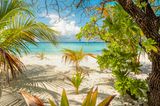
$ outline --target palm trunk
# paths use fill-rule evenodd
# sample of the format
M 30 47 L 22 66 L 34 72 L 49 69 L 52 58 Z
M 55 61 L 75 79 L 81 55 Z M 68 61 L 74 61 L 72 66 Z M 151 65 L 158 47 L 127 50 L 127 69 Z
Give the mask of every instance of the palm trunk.
M 80 71 L 79 70 L 79 63 L 77 61 L 75 67 L 76 65 L 76 72 Z
M 152 71 L 149 76 L 148 83 L 149 87 L 148 98 L 148 102 L 149 106 L 160 106 L 160 55 L 157 53 L 152 53 L 151 58 L 152 56 Z
M 79 88 L 76 87 L 75 90 L 76 94 L 79 94 Z

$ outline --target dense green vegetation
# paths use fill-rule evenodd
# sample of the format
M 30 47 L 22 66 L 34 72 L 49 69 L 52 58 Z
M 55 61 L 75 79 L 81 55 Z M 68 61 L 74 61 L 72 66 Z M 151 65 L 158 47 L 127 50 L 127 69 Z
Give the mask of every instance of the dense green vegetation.
M 149 42 L 147 47 L 151 49 L 152 40 L 150 42 L 148 40 L 146 41 L 144 36 L 141 30 L 128 14 L 124 11 L 120 5 L 112 6 L 107 5 L 106 9 L 105 11 L 109 14 L 103 14 L 103 17 L 92 17 L 90 21 L 85 26 L 81 28 L 81 33 L 77 34 L 77 38 L 80 39 L 83 37 L 90 39 L 97 37 L 98 37 L 102 40 L 110 43 L 107 43 L 107 48 L 103 51 L 102 55 L 100 55 L 97 57 L 99 65 L 102 70 L 107 68 L 112 70 L 113 75 L 116 77 L 115 83 L 115 87 L 122 95 L 129 94 L 131 98 L 136 100 L 139 99 L 146 98 L 146 94 L 148 89 L 146 81 L 145 81 L 131 77 L 130 74 L 131 73 L 137 74 L 141 72 L 140 67 L 141 65 L 139 59 L 140 54 L 142 51 L 141 47 L 139 45 L 139 39 L 144 40 L 141 42 Z M 101 23 L 102 20 L 102 25 Z M 141 43 L 144 44 L 146 43 Z M 154 46 L 153 49 L 154 51 Z
M 105 19 L 104 25 L 100 26 L 96 26 L 94 21 L 88 24 L 83 28 L 82 29 L 80 34 L 78 34 L 77 38 L 82 38 L 80 37 L 84 36 L 89 39 L 95 36 L 99 36 L 102 40 L 107 41 L 113 40 L 111 37 L 112 33 L 115 41 L 114 44 L 112 41 L 111 43 L 108 48 L 109 48 L 108 51 L 105 51 L 102 56 L 99 56 L 99 62 L 101 66 L 106 67 L 111 67 L 114 72 L 115 75 L 115 70 L 121 69 L 121 66 L 125 67 L 130 72 L 134 69 L 134 71 L 138 70 L 139 65 L 137 60 L 132 58 L 137 57 L 137 53 L 140 53 L 142 49 L 147 53 L 149 58 L 152 63 L 152 70 L 147 80 L 148 85 L 148 89 L 149 88 L 147 93 L 148 103 L 149 106 L 159 106 L 160 104 L 159 97 L 160 99 L 160 93 L 157 93 L 160 91 L 159 87 L 160 69 L 160 37 L 159 30 L 160 26 L 159 21 L 160 23 L 159 8 L 159 0 L 111 0 L 107 1 L 100 1 L 101 5 L 99 9 L 97 10 L 101 10 L 101 14 L 108 16 Z M 112 5 L 112 9 L 116 8 L 118 4 L 119 5 L 120 5 L 122 9 L 127 13 L 123 16 L 120 14 L 116 15 L 119 10 L 117 9 L 115 13 L 111 13 L 108 7 L 104 7 L 108 4 L 106 3 L 110 3 L 114 5 Z M 129 86 L 130 90 L 130 96 L 137 95 L 139 98 L 141 93 L 137 92 L 137 89 L 131 89 Z M 142 29 L 143 34 L 139 34 L 139 31 L 136 31 L 136 34 L 134 34 L 135 29 L 134 27 L 134 31 L 130 31 L 132 30 L 135 22 L 141 31 Z M 111 58 L 114 58 L 120 60 L 120 61 L 116 63 L 116 66 L 122 65 L 119 67 L 112 67 L 112 65 L 114 65 L 115 60 L 111 61 L 107 61 L 109 54 L 110 56 L 109 60 L 113 60 Z M 120 23 L 115 27 L 113 23 L 115 18 L 117 18 L 116 22 Z M 130 15 L 130 19 L 124 20 L 123 19 L 126 19 L 125 15 Z M 127 67 L 126 65 L 124 66 L 119 62 L 123 62 L 127 63 Z M 136 86 L 142 86 L 145 90 L 144 84 L 139 84 Z M 90 31 L 94 30 L 93 36 L 89 36 L 87 35 L 92 35 Z M 86 1 L 82 2 L 81 1 L 79 7 L 85 3 Z M 131 80 L 130 81 L 130 77 L 127 81 L 134 83 L 136 82 Z M 112 54 L 111 52 L 117 52 L 116 55 Z M 111 46 L 115 49 L 116 50 L 111 50 Z M 101 60 L 105 55 L 106 59 Z M 109 63 L 109 65 L 105 64 L 102 62 Z M 125 50 L 124 47 L 123 42 L 126 46 Z M 109 29 L 101 30 L 104 28 L 108 28 Z M 122 32 L 124 36 L 121 36 L 121 32 Z M 133 93 L 132 91 L 136 91 L 137 93 Z M 100 31 L 101 32 L 97 31 L 101 27 Z M 117 55 L 118 56 L 123 57 L 120 59 Z M 128 33 L 124 32 L 125 29 Z M 131 67 L 135 67 L 132 69 L 130 70 Z M 91 19 L 95 21 L 95 18 Z M 137 43 L 137 39 L 139 42 L 139 44 Z M 122 20 L 124 21 L 124 23 L 119 21 L 123 21 Z M 105 31 L 108 30 L 107 34 Z M 125 69 L 123 72 L 126 73 Z M 127 26 L 129 28 L 126 28 L 126 24 Z M 139 37 L 139 41 L 137 38 L 138 37 Z M 93 24 L 95 25 L 91 25 L 91 23 Z M 118 45 L 116 43 L 117 41 Z M 139 49 L 136 48 L 139 47 Z M 86 30 L 89 29 L 91 30 Z M 117 33 L 114 32 L 116 31 Z M 127 41 L 124 40 L 126 39 Z M 131 52 L 134 51 L 136 52 Z M 140 82 L 142 81 L 137 81 Z

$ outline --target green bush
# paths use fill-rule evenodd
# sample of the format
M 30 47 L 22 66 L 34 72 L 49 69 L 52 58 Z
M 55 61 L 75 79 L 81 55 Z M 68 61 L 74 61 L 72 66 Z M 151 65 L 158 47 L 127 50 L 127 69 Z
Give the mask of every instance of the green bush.
M 146 85 L 146 81 L 138 79 L 135 79 L 130 76 L 131 73 L 138 74 L 141 72 L 140 68 L 141 66 L 140 61 L 140 57 L 142 50 L 139 45 L 141 42 L 143 46 L 146 46 L 150 48 L 152 47 L 153 48 L 148 50 L 154 50 L 153 44 L 154 46 L 155 42 L 150 40 L 148 41 L 144 41 L 145 39 L 142 31 L 138 26 L 135 21 L 133 21 L 131 17 L 126 13 L 120 5 L 117 4 L 113 6 L 108 5 L 104 10 L 109 14 L 105 17 L 96 17 L 94 16 L 81 30 L 79 34 L 77 34 L 77 38 L 80 39 L 84 37 L 87 39 L 98 38 L 102 40 L 107 43 L 107 46 L 105 50 L 103 50 L 102 54 L 98 56 L 97 57 L 98 64 L 100 65 L 101 70 L 105 69 L 109 69 L 112 70 L 112 73 L 115 78 L 115 89 L 123 95 L 128 94 L 130 95 L 132 99 L 140 99 L 146 96 L 147 87 Z M 102 24 L 99 25 L 100 21 Z
M 147 84 L 144 80 L 136 79 L 128 77 L 124 77 L 120 79 L 117 79 L 115 82 L 115 86 L 116 90 L 120 92 L 122 96 L 123 95 L 128 94 L 132 99 L 136 100 L 141 99 L 145 99 L 147 90 Z

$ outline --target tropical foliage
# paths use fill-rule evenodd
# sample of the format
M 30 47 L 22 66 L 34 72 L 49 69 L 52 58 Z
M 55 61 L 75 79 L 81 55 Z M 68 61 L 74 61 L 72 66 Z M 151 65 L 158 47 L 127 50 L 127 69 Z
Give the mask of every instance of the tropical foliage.
M 146 51 L 152 63 L 152 71 L 149 76 L 148 80 L 149 90 L 148 94 L 149 98 L 149 106 L 160 106 L 160 100 L 159 102 L 160 95 L 160 91 L 159 87 L 160 85 L 159 81 L 160 75 L 160 61 L 159 63 L 160 57 L 160 34 L 159 32 L 160 26 L 159 22 L 160 18 L 160 0 L 97 0 L 97 2 L 89 0 L 76 0 L 78 1 L 73 0 L 72 2 L 69 2 L 70 6 L 66 5 L 62 6 L 63 8 L 74 7 L 79 8 L 79 12 L 85 13 L 93 15 L 97 15 L 95 11 L 96 7 L 101 5 L 101 7 L 96 10 L 101 10 L 100 14 L 107 16 L 106 18 L 107 18 L 111 15 L 112 16 L 119 17 L 119 20 L 120 18 L 125 18 L 120 14 L 117 15 L 117 13 L 113 14 L 108 12 L 109 9 L 104 6 L 108 4 L 114 6 L 118 4 L 121 5 L 124 10 L 125 11 L 133 18 L 131 22 L 135 23 L 135 21 L 142 30 L 144 34 L 149 40 L 148 40 L 144 43 L 144 47 L 141 43 L 142 42 L 140 39 L 139 46 L 140 46 Z M 105 31 L 104 34 L 102 30 L 100 32 L 98 31 L 99 27 L 100 26 L 96 27 L 94 22 L 94 26 L 90 26 L 88 23 L 89 28 L 86 28 L 88 29 L 82 32 L 87 34 L 86 35 L 80 34 L 79 39 L 82 36 L 88 36 L 87 39 L 93 38 L 91 32 L 93 32 L 94 31 L 93 36 L 97 37 L 97 35 L 101 35 L 103 33 L 103 36 L 99 36 L 101 39 L 106 40 L 104 39 Z M 123 33 L 122 25 L 124 24 L 117 25 L 122 27 L 120 28 L 117 27 L 117 33 L 115 36 L 118 38 L 114 40 L 116 41 L 120 41 L 124 42 L 123 37 L 124 36 L 119 36 L 119 31 L 121 34 L 121 29 Z M 56 4 L 60 4 L 60 3 L 64 4 L 63 1 L 59 1 L 55 0 L 59 3 Z M 138 37 L 137 35 L 131 37 L 131 38 Z M 102 25 L 103 21 L 98 24 Z M 126 47 L 128 44 L 130 43 L 126 43 Z M 137 47 L 137 41 L 136 43 L 135 41 L 136 45 Z M 119 11 L 118 8 L 117 11 Z M 119 22 L 118 19 L 117 22 Z M 128 36 L 128 35 L 129 34 L 125 35 Z M 118 34 L 119 38 L 117 36 Z M 122 43 L 118 44 L 121 45 L 121 44 Z M 130 21 L 129 19 L 128 22 Z M 101 26 L 100 27 L 103 29 Z M 95 29 L 96 29 L 98 30 L 94 30 Z M 90 36 L 87 35 L 91 35 L 91 36 Z M 107 39 L 108 41 L 108 36 Z
M 8 81 L 13 78 L 16 78 L 17 74 L 21 73 L 23 69 L 24 70 L 25 69 L 23 64 L 19 59 L 17 56 L 17 55 L 21 55 L 25 53 L 29 53 L 29 50 L 27 45 L 30 44 L 37 45 L 36 41 L 40 40 L 44 40 L 51 41 L 54 45 L 56 42 L 56 37 L 55 39 L 56 32 L 44 24 L 36 21 L 32 12 L 30 11 L 28 6 L 24 1 L 20 0 L 1 0 L 0 5 L 0 31 L 0 69 L 1 69 L 0 73 L 1 79 L 5 80 L 4 79 Z
M 79 91 L 79 87 L 81 84 L 84 78 L 84 76 L 82 72 L 78 72 L 77 70 L 76 74 L 73 75 L 72 78 L 67 77 L 67 79 L 71 82 L 75 89 L 75 91 L 78 95 Z
M 94 91 L 93 88 L 91 88 L 91 89 L 88 93 L 82 104 L 82 106 L 96 106 L 97 102 L 96 104 L 97 100 L 98 93 L 98 89 L 97 87 Z M 97 106 L 109 106 L 110 102 L 112 101 L 115 96 L 116 95 L 113 95 L 106 97 L 103 101 L 98 104 Z
M 80 106 L 96 106 L 97 102 L 96 104 L 97 100 L 98 93 L 98 89 L 97 87 L 94 91 L 93 88 L 91 88 L 91 89 L 88 93 L 84 100 L 83 101 L 82 105 Z M 33 96 L 30 94 L 26 92 L 22 91 L 21 93 L 24 98 L 26 102 L 29 106 L 35 106 L 33 105 L 40 106 L 44 106 L 43 101 L 38 98 L 39 97 Z M 60 106 L 69 106 L 69 103 L 68 98 L 66 94 L 66 92 L 63 88 L 60 104 Z M 98 104 L 97 106 L 109 106 L 110 102 L 114 99 L 115 95 L 111 95 L 111 96 L 106 97 L 103 101 Z M 50 106 L 57 106 L 55 102 L 53 100 L 49 99 L 49 102 Z
M 81 70 L 80 65 L 80 63 L 85 57 L 90 56 L 94 58 L 95 58 L 95 55 L 88 53 L 84 53 L 82 47 L 81 49 L 77 51 L 77 50 L 64 49 L 63 51 L 64 55 L 63 54 L 62 58 L 66 64 L 68 62 L 74 64 L 76 68 L 76 71 L 80 71 Z
M 141 98 L 146 97 L 147 86 L 146 81 L 143 81 L 139 79 L 134 78 L 130 76 L 130 73 L 134 73 L 137 74 L 141 72 L 140 68 L 141 66 L 139 59 L 140 54 L 142 50 L 139 44 L 143 42 L 143 39 L 145 39 L 141 30 L 128 14 L 123 10 L 121 6 L 117 4 L 113 6 L 107 5 L 105 10 L 103 10 L 109 14 L 105 15 L 104 13 L 102 17 L 92 17 L 90 22 L 88 22 L 85 26 L 81 28 L 81 33 L 77 34 L 77 38 L 80 39 L 83 37 L 90 39 L 97 37 L 102 40 L 106 42 L 107 42 L 107 49 L 103 50 L 103 53 L 97 57 L 98 61 L 98 65 L 99 64 L 101 69 L 105 69 L 106 68 L 111 69 L 113 74 L 116 78 L 115 83 L 115 88 L 123 95 L 128 94 L 133 99 L 137 99 Z M 149 43 L 152 44 L 154 43 Z

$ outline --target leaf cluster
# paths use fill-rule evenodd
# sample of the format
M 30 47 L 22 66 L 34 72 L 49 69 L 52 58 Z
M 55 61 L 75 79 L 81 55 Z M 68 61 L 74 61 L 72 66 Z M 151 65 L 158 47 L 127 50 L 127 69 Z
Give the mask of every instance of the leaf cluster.
M 132 99 L 136 100 L 140 99 L 138 100 L 142 99 L 140 100 L 145 100 L 147 95 L 146 94 L 147 90 L 148 90 L 146 81 L 138 79 L 127 77 L 122 77 L 115 82 L 115 86 L 116 90 L 120 92 L 122 96 L 123 95 L 128 94 Z
M 115 83 L 115 87 L 120 93 L 124 95 L 126 94 L 130 94 L 131 98 L 134 94 L 134 97 L 138 99 L 147 95 L 143 94 L 146 93 L 147 89 L 146 82 L 141 80 L 130 77 L 130 73 L 134 73 L 137 74 L 141 72 L 140 68 L 141 64 L 140 63 L 139 58 L 141 51 L 141 47 L 139 46 L 139 42 L 143 36 L 143 34 L 141 30 L 138 26 L 129 15 L 125 12 L 121 6 L 117 4 L 118 5 L 110 6 L 107 5 L 104 10 L 108 13 L 106 17 L 102 17 L 101 19 L 97 18 L 95 19 L 100 19 L 95 21 L 98 23 L 93 22 L 93 19 L 82 28 L 81 27 L 81 31 L 78 35 L 77 33 L 77 38 L 81 38 L 84 37 L 88 39 L 89 37 L 93 38 L 97 36 L 102 40 L 106 42 L 107 40 L 107 48 L 103 50 L 103 53 L 97 57 L 97 60 L 99 65 L 102 70 L 107 68 L 112 70 L 113 75 L 116 77 Z M 155 43 L 152 41 L 148 41 L 151 43 L 143 43 L 143 45 L 148 44 L 149 46 L 149 44 L 153 45 Z M 99 33 L 97 33 L 93 30 L 91 28 L 93 27 L 97 28 Z M 93 35 L 90 34 L 89 31 L 93 32 Z M 91 27 L 87 26 L 91 24 Z

